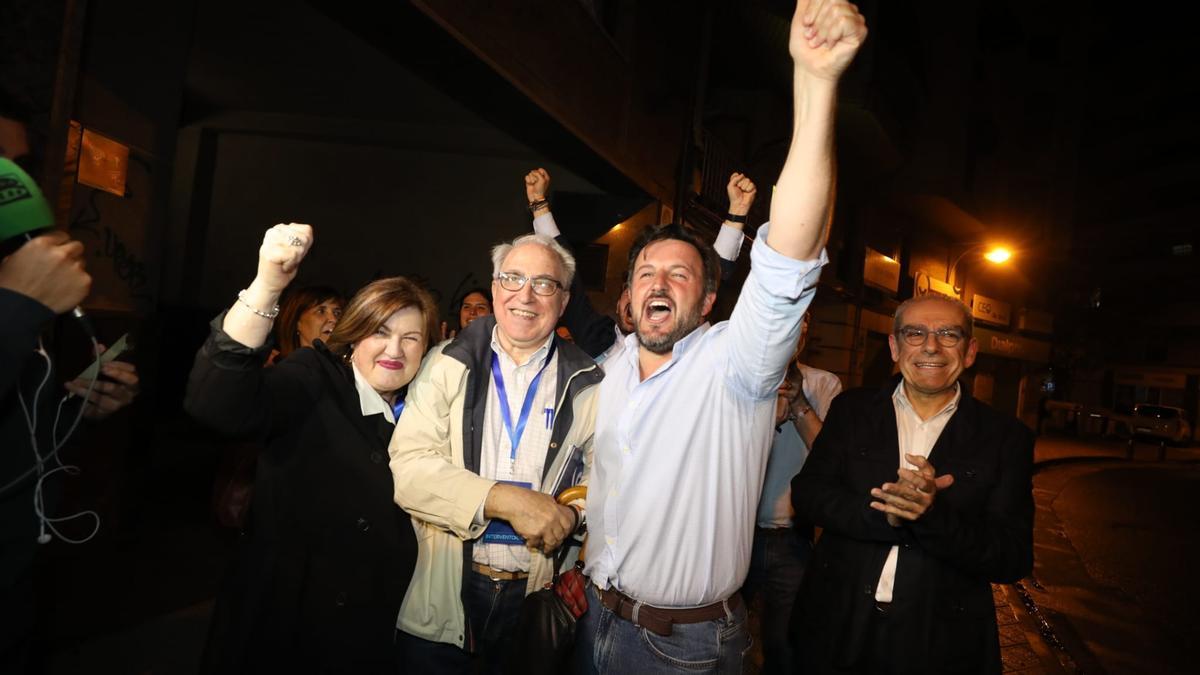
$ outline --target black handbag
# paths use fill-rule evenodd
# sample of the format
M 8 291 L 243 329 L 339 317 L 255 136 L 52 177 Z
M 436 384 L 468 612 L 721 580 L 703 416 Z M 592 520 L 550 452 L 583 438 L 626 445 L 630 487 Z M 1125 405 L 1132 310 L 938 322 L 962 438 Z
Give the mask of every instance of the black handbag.
M 515 627 L 508 657 L 506 672 L 555 675 L 570 672 L 576 625 L 576 617 L 556 591 L 561 579 L 560 570 L 570 548 L 579 542 L 569 541 L 562 545 L 555 558 L 555 572 L 551 582 L 546 587 L 526 596 L 522 603 L 517 623 Z

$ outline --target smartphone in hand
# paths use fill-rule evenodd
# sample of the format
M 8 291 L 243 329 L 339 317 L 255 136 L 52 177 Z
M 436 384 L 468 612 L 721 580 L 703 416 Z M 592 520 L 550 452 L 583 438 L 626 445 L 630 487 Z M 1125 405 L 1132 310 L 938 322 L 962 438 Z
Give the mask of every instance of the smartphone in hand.
M 130 349 L 128 341 L 128 333 L 121 336 L 118 340 L 86 368 L 75 379 L 91 380 L 98 376 L 100 366 L 115 359 Z

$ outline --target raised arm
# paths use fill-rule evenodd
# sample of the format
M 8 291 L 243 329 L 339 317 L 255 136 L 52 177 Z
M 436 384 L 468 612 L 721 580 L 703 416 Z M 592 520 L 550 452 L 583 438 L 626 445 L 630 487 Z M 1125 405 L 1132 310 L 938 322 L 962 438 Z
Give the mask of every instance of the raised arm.
M 269 350 L 267 340 L 273 327 L 279 295 L 295 276 L 313 241 L 312 228 L 307 225 L 275 225 L 266 232 L 259 250 L 258 272 L 255 279 L 223 315 L 213 321 L 210 335 L 197 354 L 189 379 L 184 408 L 197 420 L 228 435 L 240 437 L 265 438 L 284 429 L 306 413 L 322 388 L 318 372 L 306 363 L 289 359 L 269 369 L 262 368 Z
M 770 226 L 762 228 L 752 250 L 752 268 L 730 319 L 730 361 L 726 374 L 729 387 L 753 399 L 774 398 L 799 335 L 801 320 L 815 293 L 824 258 L 823 248 L 830 220 L 833 179 L 833 127 L 837 80 L 865 38 L 866 26 L 854 6 L 843 0 L 801 1 L 793 18 L 790 46 L 794 68 L 794 125 L 790 148 L 772 199 Z
M 300 264 L 313 243 L 313 232 L 310 225 L 292 223 L 276 225 L 267 231 L 260 248 L 257 275 L 250 285 L 241 292 L 226 314 L 222 328 L 229 337 L 246 347 L 259 348 L 265 343 L 272 330 L 274 319 L 278 312 L 278 300 L 283 291 L 296 276 Z
M 744 236 L 743 232 L 748 214 L 756 196 L 756 187 L 749 177 L 741 173 L 735 172 L 730 177 L 727 187 L 729 202 L 728 212 L 714 243 L 714 248 L 718 255 L 721 267 L 721 278 L 723 282 L 731 279 L 736 268 L 736 261 L 739 256 Z
M 867 32 L 865 22 L 855 6 L 843 0 L 800 0 L 792 20 L 789 48 L 794 66 L 793 96 L 794 116 L 792 139 L 772 200 L 767 244 L 776 251 L 793 259 L 808 260 L 816 258 L 825 242 L 830 222 L 834 179 L 833 135 L 837 82 L 864 40 Z
M 568 302 L 560 321 L 571 333 L 577 345 L 586 353 L 594 358 L 599 356 L 612 347 L 616 336 L 614 319 L 597 311 L 591 304 L 580 280 L 580 275 L 576 274 L 572 281 Z M 551 236 L 568 250 L 572 250 L 569 243 L 559 230 L 550 209 L 548 199 L 551 177 L 544 168 L 538 168 L 526 174 L 524 181 L 529 208 L 534 217 L 533 226 L 536 233 Z

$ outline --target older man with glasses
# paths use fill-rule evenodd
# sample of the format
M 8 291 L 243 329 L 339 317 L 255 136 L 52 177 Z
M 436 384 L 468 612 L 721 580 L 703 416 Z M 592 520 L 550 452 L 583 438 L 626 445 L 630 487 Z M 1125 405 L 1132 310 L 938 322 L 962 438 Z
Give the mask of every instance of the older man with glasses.
M 397 503 L 413 515 L 420 548 L 415 574 L 401 610 L 398 641 L 407 672 L 426 674 L 438 673 L 501 672 L 522 599 L 552 579 L 552 553 L 579 526 L 581 505 L 560 506 L 552 495 L 562 476 L 590 461 L 596 386 L 604 375 L 588 355 L 553 332 L 566 305 L 575 268 L 573 256 L 551 238 L 534 233 L 496 247 L 492 251 L 494 315 L 477 318 L 454 339 L 431 352 L 411 387 L 389 448 Z
M 963 371 L 974 363 L 978 347 L 969 310 L 957 299 L 929 294 L 908 300 L 898 307 L 888 345 L 902 375 L 881 389 L 862 388 L 845 392 L 834 401 L 804 467 L 791 485 L 795 512 L 823 529 L 796 601 L 791 629 L 804 672 L 918 673 L 939 672 L 1001 673 L 999 646 L 990 582 L 1011 583 L 1030 573 L 1032 566 L 1032 432 L 1010 415 L 1003 414 L 972 398 L 958 381 Z

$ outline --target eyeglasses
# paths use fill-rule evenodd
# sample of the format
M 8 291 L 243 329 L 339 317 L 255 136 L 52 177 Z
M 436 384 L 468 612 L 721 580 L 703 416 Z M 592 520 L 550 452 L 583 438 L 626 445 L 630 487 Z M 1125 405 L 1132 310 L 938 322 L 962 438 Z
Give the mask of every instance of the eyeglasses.
M 552 296 L 563 288 L 562 284 L 553 278 L 545 277 L 531 277 L 509 272 L 501 272 L 495 276 L 502 288 L 511 292 L 516 292 L 521 290 L 527 282 L 531 282 L 533 292 L 538 295 L 545 296 Z
M 908 344 L 912 346 L 921 346 L 925 344 L 929 334 L 935 335 L 938 343 L 944 347 L 954 347 L 965 337 L 964 332 L 957 328 L 945 328 L 934 331 L 919 327 L 906 326 L 898 330 L 897 334 Z

